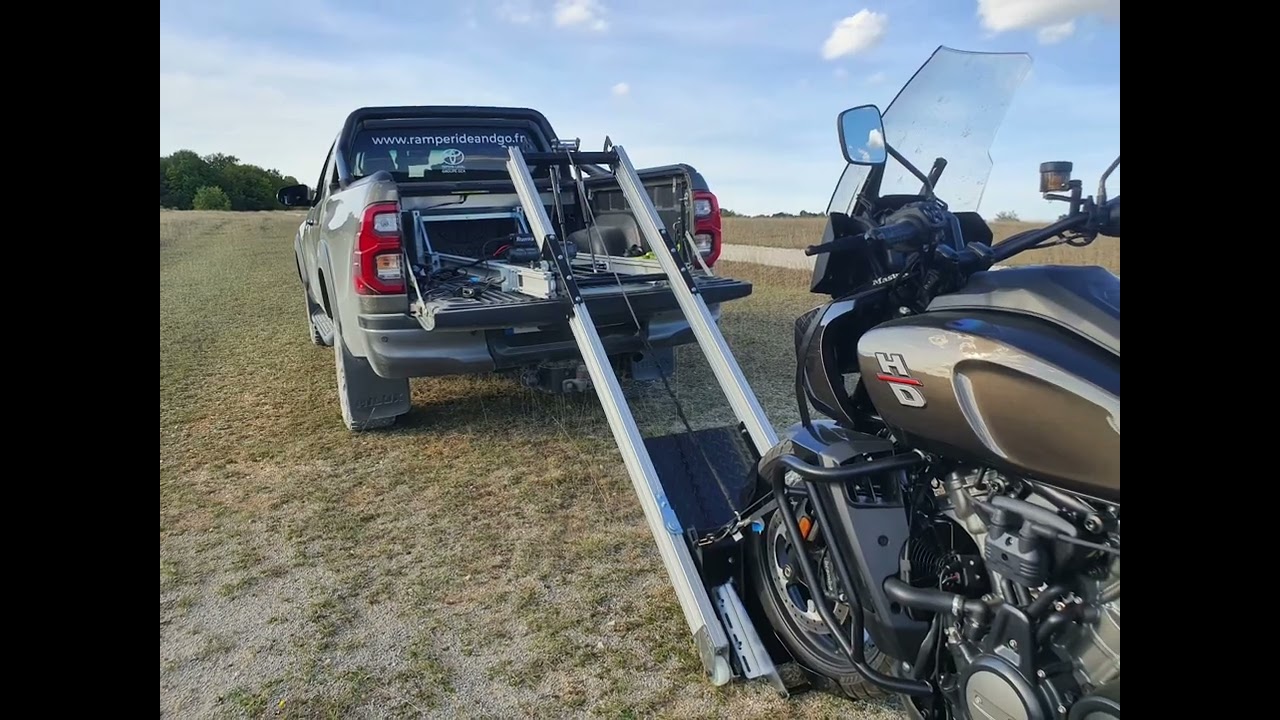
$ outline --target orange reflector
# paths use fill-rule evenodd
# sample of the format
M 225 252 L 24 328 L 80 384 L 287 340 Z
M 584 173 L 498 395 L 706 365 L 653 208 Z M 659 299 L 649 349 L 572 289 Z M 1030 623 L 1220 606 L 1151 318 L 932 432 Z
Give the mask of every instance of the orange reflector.
M 808 516 L 803 516 L 798 521 L 798 525 L 802 538 L 807 540 L 810 534 L 812 527 L 812 521 Z
M 400 254 L 398 253 L 385 253 L 377 255 L 375 259 L 377 277 L 381 280 L 394 280 L 399 278 L 401 274 L 400 265 Z

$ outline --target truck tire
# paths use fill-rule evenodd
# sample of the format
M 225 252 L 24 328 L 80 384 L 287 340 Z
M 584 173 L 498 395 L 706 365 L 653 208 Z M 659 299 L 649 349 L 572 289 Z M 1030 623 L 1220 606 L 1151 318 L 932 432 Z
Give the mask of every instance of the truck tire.
M 346 347 L 340 327 L 335 321 L 334 350 L 338 396 L 344 425 L 351 431 L 360 432 L 388 427 L 394 424 L 397 418 L 411 410 L 410 386 L 408 379 L 389 379 L 377 375 L 367 359 L 355 357 Z

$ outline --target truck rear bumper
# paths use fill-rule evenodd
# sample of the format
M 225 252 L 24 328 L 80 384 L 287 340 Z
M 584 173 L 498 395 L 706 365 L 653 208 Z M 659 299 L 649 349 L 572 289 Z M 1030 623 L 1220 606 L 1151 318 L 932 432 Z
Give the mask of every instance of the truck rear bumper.
M 515 304 L 495 303 L 452 304 L 421 320 L 407 314 L 361 314 L 357 321 L 366 341 L 369 362 L 378 376 L 400 378 L 480 373 L 520 367 L 539 362 L 570 359 L 579 354 L 567 325 L 566 306 L 563 302 L 532 300 Z M 642 351 L 645 344 L 632 323 L 627 300 L 645 326 L 649 343 L 656 349 L 694 343 L 693 333 L 679 311 L 674 294 L 664 288 L 628 291 L 626 300 L 617 294 L 588 297 L 587 304 L 609 355 Z M 720 303 L 748 296 L 753 288 L 747 282 L 719 278 L 698 288 L 717 320 Z

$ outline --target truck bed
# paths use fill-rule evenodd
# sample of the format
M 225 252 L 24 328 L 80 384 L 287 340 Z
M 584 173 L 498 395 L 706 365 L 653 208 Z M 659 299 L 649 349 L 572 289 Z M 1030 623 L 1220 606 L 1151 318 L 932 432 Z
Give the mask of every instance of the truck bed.
M 559 324 L 565 322 L 568 305 L 564 300 L 538 298 L 514 292 L 504 292 L 496 288 L 486 289 L 478 298 L 465 298 L 455 295 L 456 290 L 467 283 L 467 277 L 438 281 L 415 312 L 421 325 L 428 330 L 471 330 Z M 596 277 L 576 275 L 590 313 L 599 322 L 630 320 L 628 301 L 636 314 L 642 316 L 678 309 L 678 304 L 665 279 L 659 281 L 623 276 L 626 298 L 611 275 Z M 696 275 L 695 282 L 709 306 L 749 296 L 753 288 L 750 283 L 730 278 Z

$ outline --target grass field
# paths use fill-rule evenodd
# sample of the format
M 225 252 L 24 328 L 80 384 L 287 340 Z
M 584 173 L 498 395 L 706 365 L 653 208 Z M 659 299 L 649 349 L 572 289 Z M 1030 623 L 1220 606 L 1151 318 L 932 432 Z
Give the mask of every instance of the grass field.
M 800 249 L 820 242 L 827 221 L 823 218 L 725 218 L 723 222 L 724 243 Z M 1011 265 L 1054 263 L 1100 265 L 1118 274 L 1120 270 L 1120 239 L 1101 237 L 1085 248 L 1061 246 L 1023 253 L 1007 262 Z M 1043 225 L 1023 222 L 1003 222 L 991 224 L 997 242 L 1018 232 Z
M 414 410 L 389 432 L 351 435 L 340 424 L 331 351 L 308 344 L 290 240 L 301 217 L 291 213 L 160 212 L 160 717 L 577 717 L 892 718 L 897 712 L 879 704 L 847 704 L 813 693 L 784 704 L 762 683 L 715 689 L 703 679 L 696 653 L 596 401 L 541 396 L 495 376 L 414 380 Z M 820 299 L 804 292 L 807 273 L 725 263 L 720 271 L 755 282 L 755 294 L 726 308 L 722 326 L 769 415 L 779 427 L 793 422 L 791 322 Z M 730 414 L 696 348 L 681 351 L 677 391 L 699 427 L 719 424 Z M 629 387 L 647 428 L 675 425 L 675 413 L 661 395 Z

